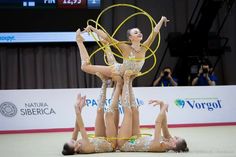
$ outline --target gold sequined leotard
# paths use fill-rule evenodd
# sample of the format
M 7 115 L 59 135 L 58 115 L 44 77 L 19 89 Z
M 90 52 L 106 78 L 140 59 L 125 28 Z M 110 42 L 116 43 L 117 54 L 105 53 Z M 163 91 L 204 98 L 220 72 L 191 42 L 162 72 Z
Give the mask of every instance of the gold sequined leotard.
M 134 140 L 130 140 L 125 143 L 124 144 L 120 149 L 120 151 L 127 152 L 145 152 L 149 151 L 151 142 L 152 142 L 153 138 L 149 136 L 143 136 L 145 137 L 140 137 Z
M 131 60 L 136 58 L 135 57 L 132 51 L 129 56 L 129 59 L 125 59 L 123 60 L 123 64 L 118 63 L 114 63 L 113 68 L 114 66 L 114 73 L 116 73 L 120 75 L 121 76 L 123 76 L 125 71 L 127 70 L 131 70 L 135 72 L 140 72 L 140 71 L 142 68 L 144 64 L 144 60 L 139 61 L 141 60 L 136 61 L 138 60 Z
M 101 138 L 92 138 L 94 139 L 90 139 L 91 144 L 93 144 L 95 148 L 95 152 L 97 153 L 108 152 L 112 152 L 114 150 L 111 143 L 106 140 L 107 139 Z

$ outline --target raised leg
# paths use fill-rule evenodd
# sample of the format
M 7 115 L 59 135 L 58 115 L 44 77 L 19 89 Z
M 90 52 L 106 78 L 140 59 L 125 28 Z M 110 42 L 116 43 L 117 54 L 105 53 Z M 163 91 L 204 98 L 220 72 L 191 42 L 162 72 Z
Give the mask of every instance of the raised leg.
M 76 38 L 77 44 L 79 48 L 81 59 L 81 68 L 84 72 L 92 74 L 96 74 L 98 72 L 105 76 L 110 77 L 112 73 L 110 72 L 112 71 L 111 67 L 107 66 L 97 65 L 91 65 L 89 61 L 89 56 L 86 48 L 83 42 L 83 36 L 82 38 L 80 30 L 77 30 L 76 34 Z
M 114 91 L 112 95 L 112 99 L 111 104 L 108 108 L 107 112 L 113 112 L 114 114 L 114 120 L 116 128 L 117 131 L 115 132 L 118 132 L 119 118 L 119 113 L 118 106 L 119 100 L 122 90 L 123 82 L 123 78 L 122 80 L 121 76 L 117 75 L 113 75 L 112 80 L 115 81 L 116 84 L 115 85 Z
M 131 72 L 130 74 L 129 71 L 126 71 L 124 75 L 124 83 L 122 91 L 122 104 L 124 111 L 124 116 L 118 135 L 118 147 L 122 147 L 125 142 L 132 136 L 132 112 L 130 103 L 129 88 L 129 84 Z
M 102 75 L 100 73 L 96 73 L 96 74 L 102 81 L 102 85 L 100 93 L 98 98 L 98 102 L 97 113 L 95 123 L 95 136 L 98 137 L 105 137 L 106 135 L 105 129 L 104 112 L 104 107 L 106 99 L 106 88 L 107 90 L 106 78 Z
M 133 136 L 137 135 L 135 136 L 139 136 L 141 135 L 140 126 L 139 111 L 139 109 L 136 103 L 136 102 L 133 90 L 132 83 L 135 77 L 136 76 L 132 76 L 130 80 L 129 87 L 130 99 L 131 103 L 132 115 L 132 134 Z
M 85 64 L 89 64 L 89 57 L 86 47 L 85 48 L 83 41 L 84 43 L 84 39 L 81 35 L 81 32 L 79 28 L 76 32 L 76 41 L 80 51 L 81 63 L 82 61 L 81 65 Z
M 112 98 L 112 102 L 110 106 L 109 106 L 105 115 L 106 131 L 106 135 L 108 139 L 117 137 L 118 129 L 119 120 L 118 105 L 119 97 L 121 93 L 121 89 L 123 81 L 121 77 L 119 76 L 115 77 L 113 77 L 113 79 L 116 83 L 115 91 L 114 92 Z M 116 145 L 116 139 L 112 139 L 111 142 L 112 142 L 115 147 Z

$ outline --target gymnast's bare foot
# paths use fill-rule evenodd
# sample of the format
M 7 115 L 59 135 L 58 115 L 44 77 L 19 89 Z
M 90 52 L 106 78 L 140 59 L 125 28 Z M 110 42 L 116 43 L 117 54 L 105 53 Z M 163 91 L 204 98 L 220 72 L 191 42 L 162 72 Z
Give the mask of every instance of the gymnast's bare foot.
M 84 39 L 81 34 L 81 30 L 79 28 L 76 32 L 76 41 L 79 42 L 83 42 L 84 40 Z

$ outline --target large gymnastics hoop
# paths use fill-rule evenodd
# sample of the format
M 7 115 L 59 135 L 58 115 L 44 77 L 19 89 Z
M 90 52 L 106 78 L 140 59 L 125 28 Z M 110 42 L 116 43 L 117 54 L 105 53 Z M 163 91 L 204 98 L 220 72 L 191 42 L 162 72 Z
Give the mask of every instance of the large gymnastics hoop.
M 133 5 L 129 4 L 114 4 L 104 9 L 99 15 L 95 21 L 91 19 L 90 18 L 87 22 L 87 25 L 89 25 L 89 22 L 92 22 L 96 24 L 96 28 L 99 26 L 108 36 L 109 38 L 113 38 L 119 29 L 131 18 L 138 15 L 142 14 L 147 16 L 151 24 L 152 31 L 151 34 L 155 33 L 154 32 L 153 28 L 153 24 L 157 25 L 156 24 L 155 20 L 146 12 L 142 9 Z M 100 18 L 106 11 L 115 7 L 119 7 L 121 6 L 130 7 L 136 9 L 140 11 L 140 12 L 135 13 L 126 18 L 115 30 L 111 37 L 107 32 L 98 22 Z M 136 59 L 132 59 L 126 58 L 129 60 L 145 60 L 152 56 L 154 56 L 154 62 L 151 68 L 150 68 L 146 71 L 139 74 L 137 75 L 140 76 L 144 75 L 148 73 L 155 67 L 156 63 L 156 58 L 155 51 L 159 48 L 160 42 L 160 33 L 158 33 L 158 37 L 159 37 L 158 43 L 154 51 L 151 49 L 150 48 L 151 45 L 147 46 L 144 47 L 152 52 L 151 53 L 148 57 Z M 114 43 L 107 45 L 101 46 L 101 45 L 98 40 L 93 34 L 94 33 L 90 33 L 93 37 L 100 47 L 100 48 L 96 50 L 90 55 L 90 60 L 92 56 L 100 50 L 102 49 L 105 53 L 105 48 L 112 45 L 113 46 L 121 53 L 121 50 L 116 45 L 120 43 Z M 113 55 L 114 55 L 120 58 L 125 59 L 124 57 L 113 52 L 112 51 Z M 104 57 L 104 60 L 107 65 L 109 65 L 105 59 L 105 55 Z M 141 46 L 144 46 L 142 43 Z

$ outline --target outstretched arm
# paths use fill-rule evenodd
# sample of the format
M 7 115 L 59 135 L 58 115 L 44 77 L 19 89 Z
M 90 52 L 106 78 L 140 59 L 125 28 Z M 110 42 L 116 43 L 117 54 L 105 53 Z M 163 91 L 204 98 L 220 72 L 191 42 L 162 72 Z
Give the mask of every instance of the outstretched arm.
M 163 118 L 162 122 L 161 126 L 162 125 L 161 127 L 164 138 L 168 139 L 172 137 L 169 131 L 167 123 L 167 116 L 165 111 L 163 114 Z M 163 103 L 165 102 L 157 100 L 156 100 L 152 100 L 149 102 L 155 105 L 160 105 L 161 111 L 164 106 L 169 106 Z
M 80 130 L 79 129 L 77 124 L 77 120 L 76 120 L 74 129 L 72 134 L 72 138 L 71 139 L 75 141 L 77 140 L 78 134 Z
M 87 140 L 89 141 L 87 133 L 84 126 L 83 120 L 81 115 L 82 109 L 85 105 L 86 96 L 81 97 L 81 94 L 78 94 L 77 99 L 75 106 L 76 120 L 78 128 L 80 131 L 82 139 Z
M 108 41 L 112 40 L 112 39 L 109 38 L 108 34 L 101 30 L 94 27 L 90 25 L 88 25 L 84 30 L 84 31 L 89 32 L 91 31 L 96 33 L 99 37 L 104 39 L 104 40 Z M 114 38 L 113 41 L 114 40 L 115 40 Z
M 117 47 L 115 46 L 119 47 L 117 48 L 122 50 L 126 48 L 127 44 L 123 43 L 119 43 L 121 42 L 111 37 L 105 32 L 100 29 L 98 29 L 90 25 L 88 25 L 85 29 L 84 31 L 88 32 L 92 31 L 96 33 L 99 37 L 104 39 L 105 40 L 110 44 L 116 44 L 113 46 Z M 120 52 L 122 52 L 121 50 Z
M 144 46 L 150 47 L 151 43 L 152 44 L 156 37 L 159 32 L 160 32 L 160 29 L 162 26 L 164 22 L 165 27 L 168 21 L 169 23 L 169 20 L 164 16 L 162 16 L 161 19 L 155 27 L 154 30 L 155 31 L 151 33 L 147 39 L 143 44 L 144 44 Z
M 155 130 L 154 137 L 154 141 L 156 141 L 160 142 L 161 140 L 161 131 L 163 122 L 166 112 L 168 109 L 168 105 L 167 105 L 163 103 L 157 103 L 158 100 L 151 100 L 150 99 L 149 104 L 153 104 L 154 106 L 159 105 L 160 105 L 160 112 L 157 117 L 155 121 Z
M 169 131 L 167 123 L 167 117 L 165 112 L 164 114 L 164 118 L 162 122 L 162 132 L 165 139 L 169 139 L 172 138 L 172 137 Z

